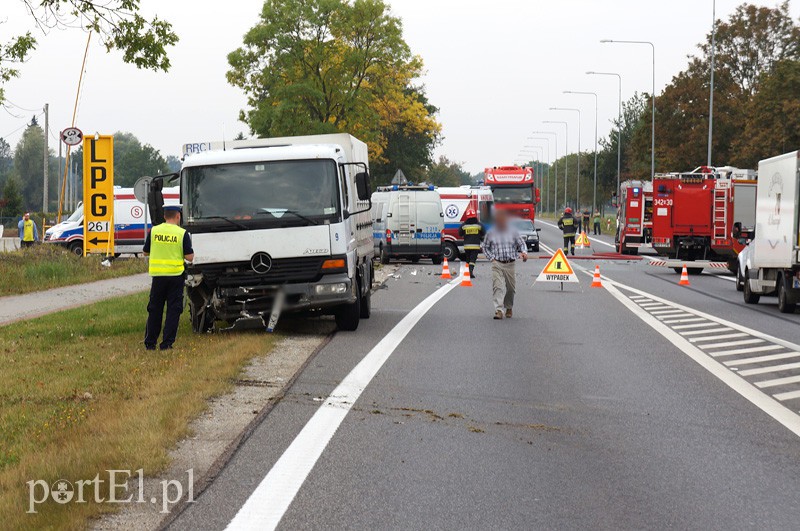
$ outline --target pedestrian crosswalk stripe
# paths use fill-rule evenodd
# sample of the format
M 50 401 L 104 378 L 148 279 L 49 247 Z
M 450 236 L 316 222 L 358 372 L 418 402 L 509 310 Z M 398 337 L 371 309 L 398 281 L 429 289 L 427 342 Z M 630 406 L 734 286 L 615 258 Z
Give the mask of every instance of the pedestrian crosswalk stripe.
M 675 330 L 691 329 L 715 326 L 718 326 L 718 323 L 713 322 L 709 322 L 694 324 L 687 325 L 683 325 L 672 327 Z
M 711 356 L 716 358 L 725 356 L 755 353 L 778 350 L 784 348 L 783 346 L 771 344 L 773 345 L 764 345 L 752 347 L 714 352 L 710 353 Z
M 790 352 L 786 353 L 774 354 L 763 356 L 733 360 L 723 362 L 727 366 L 737 366 L 749 364 L 769 362 L 770 361 L 775 361 L 783 359 L 788 359 L 800 357 L 800 353 L 796 352 Z
M 796 383 L 800 383 L 800 374 L 795 376 L 785 377 L 774 379 L 760 381 L 755 383 L 756 387 L 763 388 L 774 387 Z
M 740 371 L 740 375 L 746 376 L 760 374 L 764 374 L 774 372 L 779 372 L 794 369 L 800 368 L 800 362 L 774 366 L 751 369 L 744 371 Z
M 796 398 L 800 398 L 800 389 L 795 391 L 780 393 L 773 395 L 776 399 L 780 401 L 784 401 Z
M 700 342 L 711 341 L 741 337 L 746 337 L 747 333 L 737 332 L 734 333 L 718 335 L 703 337 L 691 338 L 689 342 L 695 343 Z
M 690 336 L 708 334 L 715 334 L 721 332 L 725 332 L 733 330 L 725 327 L 719 327 L 721 328 L 716 328 L 708 329 L 710 328 L 705 328 L 701 330 L 695 330 L 684 332 L 679 332 L 683 336 Z
M 764 343 L 765 340 L 758 338 L 749 339 L 732 341 L 704 345 L 702 348 L 706 349 L 710 349 L 730 347 L 752 344 Z
M 664 320 L 663 323 L 668 324 L 688 323 L 692 322 L 705 321 L 707 320 L 703 318 L 692 317 L 694 318 L 684 318 Z M 691 315 L 693 314 L 688 314 Z

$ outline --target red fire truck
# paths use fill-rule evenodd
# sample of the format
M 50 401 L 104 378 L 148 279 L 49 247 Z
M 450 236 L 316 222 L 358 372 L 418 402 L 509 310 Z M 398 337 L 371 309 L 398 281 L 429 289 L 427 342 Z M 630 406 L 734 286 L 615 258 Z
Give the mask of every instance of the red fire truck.
M 678 273 L 686 263 L 689 274 L 700 274 L 704 268 L 726 268 L 735 272 L 737 263 L 736 257 L 743 248 L 748 235 L 754 231 L 756 187 L 755 171 L 727 167 L 717 168 L 702 166 L 691 172 L 657 175 L 653 183 L 653 246 L 657 253 L 668 259 L 655 264 L 673 268 Z
M 615 241 L 618 252 L 622 254 L 636 255 L 640 250 L 651 248 L 653 232 L 653 184 L 649 181 L 630 180 L 621 183 L 618 204 L 619 209 L 617 221 L 618 225 Z
M 540 191 L 535 185 L 533 169 L 529 167 L 509 166 L 502 166 L 485 169 L 485 185 L 491 188 L 494 198 L 495 208 L 507 210 L 515 216 L 534 220 L 536 206 L 540 201 Z

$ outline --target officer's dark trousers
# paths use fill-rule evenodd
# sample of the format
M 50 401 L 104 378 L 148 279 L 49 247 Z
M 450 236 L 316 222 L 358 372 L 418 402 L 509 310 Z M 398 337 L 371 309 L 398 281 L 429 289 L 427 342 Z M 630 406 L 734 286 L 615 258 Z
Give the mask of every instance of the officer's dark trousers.
M 575 235 L 564 235 L 564 246 L 563 246 L 565 253 L 572 253 L 574 256 L 575 239 Z
M 474 278 L 474 270 L 477 259 L 479 253 L 479 249 L 466 249 L 465 252 L 466 256 L 466 260 L 469 265 L 470 276 Z
M 160 345 L 161 349 L 172 347 L 176 337 L 183 306 L 183 296 L 184 278 L 181 276 L 153 277 L 151 286 L 149 302 L 147 307 L 148 315 L 145 338 L 145 346 L 152 349 L 156 346 L 162 327 L 162 320 L 165 303 L 167 308 L 163 337 Z
M 594 235 L 600 235 L 601 233 L 601 226 L 599 222 L 595 222 L 594 225 Z

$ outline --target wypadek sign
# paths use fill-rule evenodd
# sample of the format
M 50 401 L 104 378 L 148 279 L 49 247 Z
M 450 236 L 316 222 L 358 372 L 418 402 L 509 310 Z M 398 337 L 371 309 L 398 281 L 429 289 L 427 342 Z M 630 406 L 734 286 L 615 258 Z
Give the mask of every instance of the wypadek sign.
M 83 169 L 84 241 L 84 255 L 92 253 L 100 253 L 113 256 L 114 250 L 114 181 L 113 158 L 113 136 L 90 136 L 84 138 L 83 147 Z

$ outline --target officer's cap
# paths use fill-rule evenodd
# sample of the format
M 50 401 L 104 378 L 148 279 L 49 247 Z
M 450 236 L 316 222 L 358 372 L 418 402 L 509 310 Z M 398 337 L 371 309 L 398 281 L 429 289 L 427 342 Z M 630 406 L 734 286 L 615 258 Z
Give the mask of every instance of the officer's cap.
M 175 212 L 179 212 L 179 214 L 182 210 L 182 205 L 178 204 L 179 205 L 165 205 L 163 208 L 165 212 L 170 211 Z

